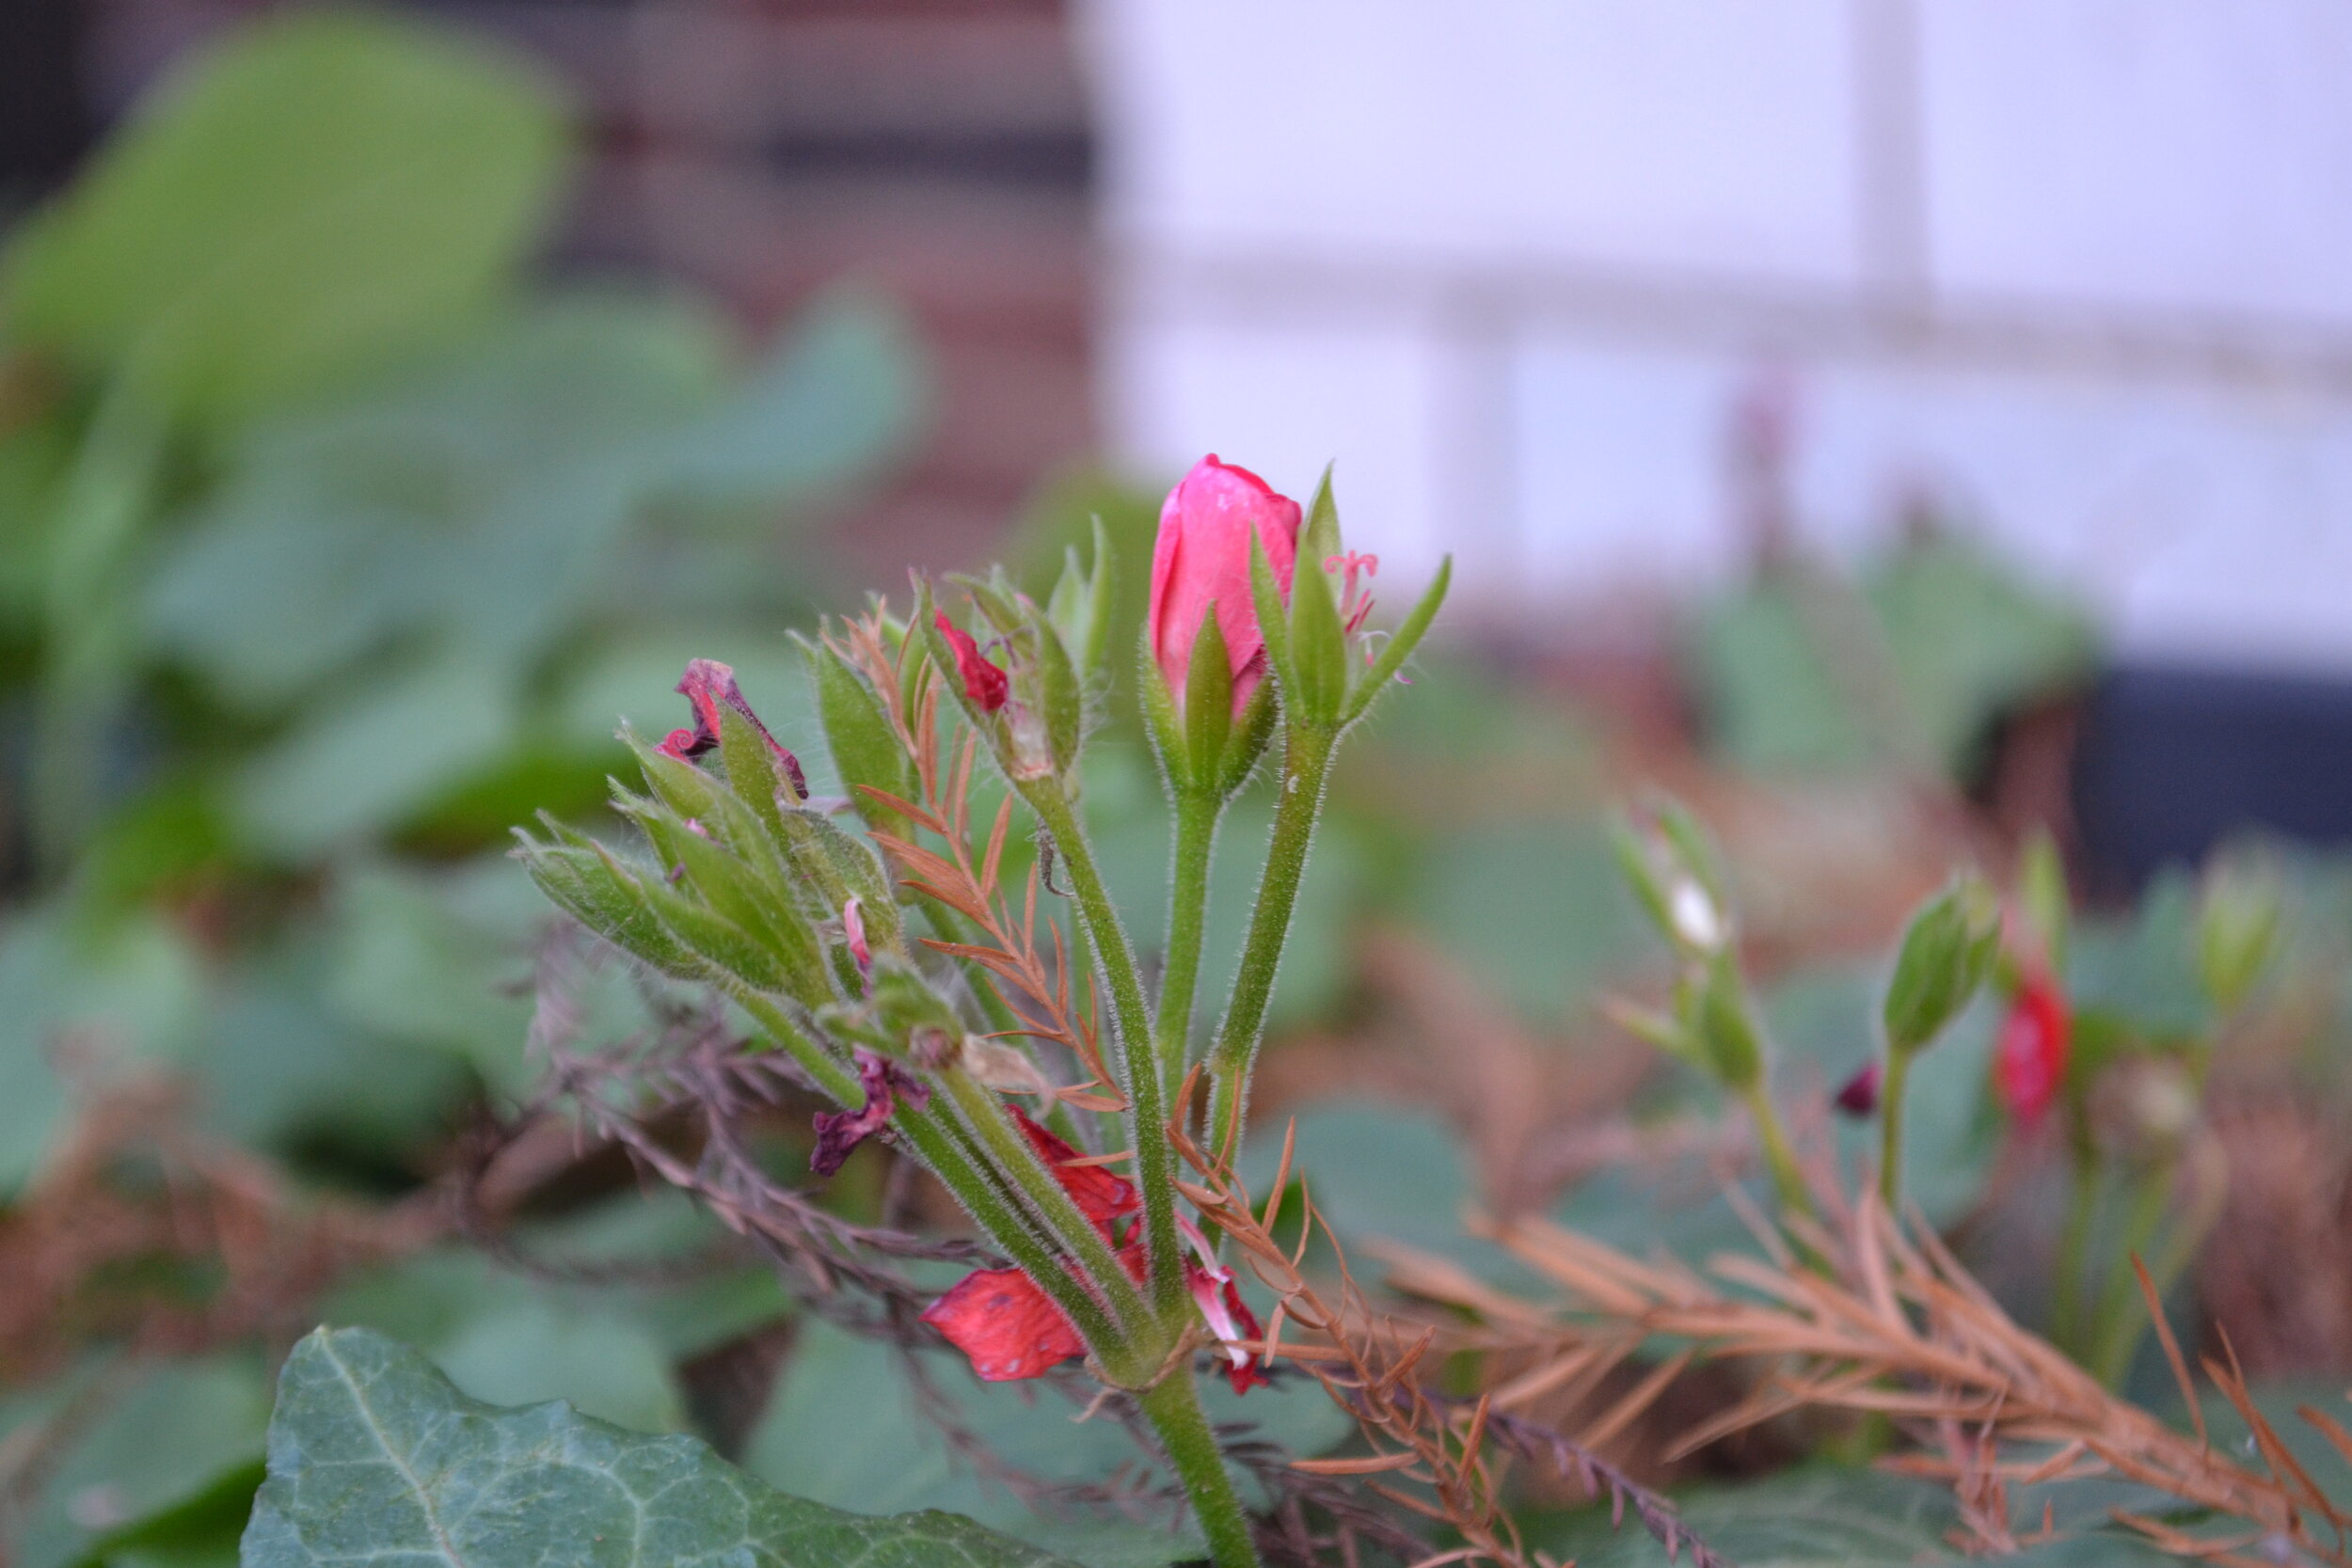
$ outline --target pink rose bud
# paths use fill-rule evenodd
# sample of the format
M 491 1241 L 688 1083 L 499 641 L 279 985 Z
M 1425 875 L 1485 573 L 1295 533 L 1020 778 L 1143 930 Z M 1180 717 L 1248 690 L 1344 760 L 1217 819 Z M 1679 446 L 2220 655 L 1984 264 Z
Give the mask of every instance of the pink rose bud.
M 1240 715 L 1264 671 L 1264 646 L 1251 589 L 1251 537 L 1259 538 L 1286 599 L 1292 581 L 1302 513 L 1297 503 L 1279 494 L 1249 470 L 1223 464 L 1212 453 L 1201 460 L 1169 494 L 1163 507 L 1153 561 L 1149 614 L 1150 644 L 1181 715 L 1194 641 L 1212 604 L 1232 662 L 1233 712 Z
M 954 626 L 944 610 L 935 613 L 935 623 L 953 649 L 967 698 L 984 712 L 993 713 L 1003 707 L 1009 697 L 1009 678 L 1005 671 L 983 656 L 970 634 Z

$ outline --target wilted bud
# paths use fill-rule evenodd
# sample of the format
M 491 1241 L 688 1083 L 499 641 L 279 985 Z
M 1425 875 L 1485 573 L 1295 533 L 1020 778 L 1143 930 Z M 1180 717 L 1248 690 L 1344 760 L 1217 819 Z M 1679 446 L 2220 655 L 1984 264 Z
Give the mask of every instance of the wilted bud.
M 1998 905 L 1990 888 L 1979 878 L 1964 877 L 1923 906 L 1914 916 L 1905 934 L 1883 1006 L 1883 1023 L 1890 1050 L 1906 1053 L 1920 1050 L 1936 1038 L 1966 1006 L 1989 973 L 1997 953 L 2000 932 Z
M 2215 1007 L 2224 1015 L 2234 1012 L 2255 988 L 2273 957 L 2282 921 L 2284 898 L 2282 879 L 2276 863 L 2265 857 L 2243 855 L 2216 859 L 2208 867 L 2201 889 L 2197 930 L 2199 969 L 2202 984 Z

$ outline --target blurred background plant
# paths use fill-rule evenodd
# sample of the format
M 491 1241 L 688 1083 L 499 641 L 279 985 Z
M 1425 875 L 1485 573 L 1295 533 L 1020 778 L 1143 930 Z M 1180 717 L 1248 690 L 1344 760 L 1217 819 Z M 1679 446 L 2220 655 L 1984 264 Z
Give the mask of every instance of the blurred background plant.
M 527 50 L 414 15 L 290 8 L 228 27 L 121 29 L 172 65 L 56 189 L 10 216 L 0 263 L 0 1500 L 10 1563 L 230 1560 L 246 1513 L 278 1359 L 316 1322 L 375 1326 L 421 1348 L 469 1394 L 506 1405 L 554 1396 L 640 1432 L 692 1431 L 784 1490 L 862 1512 L 946 1506 L 1101 1563 L 1179 1560 L 1193 1544 L 1098 1502 L 1152 1493 L 1050 1399 L 1030 1404 L 808 1307 L 705 1213 L 642 1189 L 626 1157 L 533 1106 L 533 969 L 555 950 L 504 834 L 542 804 L 596 829 L 618 719 L 666 729 L 688 657 L 723 657 L 779 735 L 805 730 L 814 704 L 786 632 L 922 562 L 965 565 L 998 540 L 1037 594 L 1099 516 L 1126 562 L 1112 646 L 1136 645 L 1159 484 L 1061 464 L 1101 443 L 1084 410 L 1089 120 L 1058 9 L 993 16 L 952 36 L 917 7 L 878 45 L 827 12 L 801 53 L 739 52 L 779 77 L 669 108 L 612 109 L 613 57 L 589 21 L 516 23 Z M 1653 602 L 1641 637 L 1498 593 L 1460 613 L 1340 772 L 1275 1006 L 1259 1125 L 1297 1113 L 1297 1168 L 1359 1265 L 1375 1244 L 1413 1248 L 1533 1302 L 1549 1276 L 1463 1223 L 1549 1220 L 1645 1258 L 1756 1251 L 1742 1208 L 1769 1203 L 1744 1085 L 1619 1029 L 1604 997 L 1672 1018 L 1678 974 L 1612 853 L 1611 810 L 1663 784 L 1708 829 L 1746 1013 L 1796 1162 L 1867 1170 L 1880 1130 L 1833 1115 L 1832 1097 L 1881 1053 L 1883 989 L 1909 914 L 1965 866 L 2022 909 L 2033 829 L 2051 832 L 2059 894 L 1909 1071 L 1900 1189 L 2012 1313 L 2149 1407 L 2184 1417 L 2127 1265 L 2142 1254 L 2191 1353 L 2228 1342 L 2268 1407 L 2352 1370 L 2352 1153 L 2344 1068 L 2352 877 L 2319 848 L 2249 841 L 2146 875 L 2147 768 L 2119 742 L 2107 608 L 1997 546 L 1981 509 L 1901 491 L 1853 552 L 1812 548 L 1788 414 L 1752 391 L 1728 411 L 1732 570 Z M 1870 1433 L 1794 1415 L 1661 1458 L 1749 1387 L 1709 1370 L 1629 1404 L 1659 1361 L 1526 1405 L 1650 1484 L 1701 1486 L 1686 1515 L 1730 1561 L 1936 1561 L 1965 1522 L 1950 1487 L 1863 1469 Z M 1086 763 L 1106 878 L 1152 944 L 1168 836 L 1137 714 L 1114 707 Z M 856 205 L 829 186 L 778 212 L 679 164 L 684 135 L 777 146 L 775 159 L 912 159 L 932 183 Z M 987 130 L 837 131 L 828 84 L 869 48 L 908 62 L 893 103 L 983 105 Z M 2019 1116 L 1998 1068 L 2034 962 L 2071 1029 L 2044 1115 Z M 1231 974 L 1272 800 L 1259 789 L 1232 807 L 1213 889 L 1206 986 Z M 1656 1543 L 1604 1535 L 1572 1481 L 1523 1465 L 1511 1498 L 1537 1546 L 1651 1561 Z M 1352 1450 L 1349 1422 L 1296 1380 L 1231 1410 L 1276 1457 Z M 921 1206 L 879 1149 L 851 1160 L 825 1202 L 857 1224 Z M 790 1099 L 755 1117 L 763 1169 L 797 1180 L 811 1106 Z M 2046 1550 L 2127 1553 L 2086 1482 Z M 728 57 L 668 12 L 635 39 L 644 59 Z M 1375 450 L 1341 464 L 1352 517 L 1395 506 Z M 621 1039 L 646 1022 L 621 987 L 590 1008 L 593 1038 Z M 1125 332 L 1204 330 L 1144 288 Z M 1282 374 L 1219 388 L 1253 435 Z M 1468 1352 L 1442 1370 L 1453 1393 L 1519 1370 Z M 637 251 L 629 214 L 665 203 L 690 216 Z M 2008 1504 L 2028 1536 L 2052 1493 L 2022 1487 Z M 1240 1175 L 1263 1186 L 1279 1150 L 1257 1140 Z

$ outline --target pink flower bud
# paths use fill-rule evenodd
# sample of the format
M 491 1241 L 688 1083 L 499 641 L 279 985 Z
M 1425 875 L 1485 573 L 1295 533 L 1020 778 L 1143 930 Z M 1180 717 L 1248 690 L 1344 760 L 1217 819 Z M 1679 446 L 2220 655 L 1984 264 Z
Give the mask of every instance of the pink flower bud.
M 982 655 L 971 635 L 954 626 L 945 610 L 935 611 L 935 624 L 952 647 L 968 699 L 984 712 L 993 713 L 1005 706 L 1010 685 L 1006 672 Z
M 1164 504 L 1154 552 L 1149 614 L 1150 646 L 1182 714 L 1194 641 L 1213 604 L 1231 661 L 1234 714 L 1239 715 L 1263 673 L 1264 646 L 1251 589 L 1251 537 L 1260 539 L 1286 600 L 1292 583 L 1301 513 L 1298 504 L 1274 491 L 1255 474 L 1209 455 L 1203 458 L 1169 494 Z

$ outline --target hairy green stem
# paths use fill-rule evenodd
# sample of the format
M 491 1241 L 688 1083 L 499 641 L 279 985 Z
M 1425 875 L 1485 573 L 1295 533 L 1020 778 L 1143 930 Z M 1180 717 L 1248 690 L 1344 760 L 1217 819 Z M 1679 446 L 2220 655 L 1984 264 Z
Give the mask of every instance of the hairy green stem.
M 1280 959 L 1308 861 L 1338 736 L 1333 730 L 1286 725 L 1279 799 L 1269 841 L 1266 863 L 1231 999 L 1209 1056 L 1214 1077 L 1208 1132 L 1211 1148 L 1223 1148 L 1230 1136 L 1236 1146 L 1247 1108 L 1247 1091 Z
M 1025 1145 L 1016 1153 L 1060 1198 L 1075 1226 L 1047 1228 L 1007 1201 L 1005 1179 L 1018 1179 L 1021 1163 L 990 1161 L 981 1149 L 965 1144 L 936 1103 L 926 1111 L 901 1105 L 893 1120 L 921 1161 L 938 1176 L 993 1242 L 1053 1298 L 1092 1347 L 1116 1349 L 1125 1342 L 1117 1323 L 1060 1261 L 1058 1228 L 1073 1228 L 1101 1247 L 1100 1239 Z M 854 1070 L 824 1049 L 771 999 L 755 991 L 737 988 L 737 999 L 780 1047 L 794 1057 L 825 1094 L 849 1109 L 865 1104 L 865 1090 Z M 1124 1283 L 1113 1260 L 1108 1274 Z M 1127 1299 L 1138 1300 L 1129 1286 Z
M 1905 1092 L 1914 1053 L 1892 1048 L 1887 1053 L 1880 1112 L 1882 1135 L 1879 1176 L 1881 1195 L 1890 1217 L 1900 1219 L 1901 1154 Z
M 1028 1211 L 1041 1222 L 1058 1250 L 1076 1262 L 1096 1286 L 1128 1338 L 1152 1327 L 1150 1313 L 1108 1244 L 1014 1126 L 995 1095 L 962 1070 L 942 1072 L 937 1080 L 969 1129 L 991 1158 L 992 1166 L 1011 1181 Z M 1052 1272 L 1067 1276 L 1067 1272 L 1057 1263 Z
M 1152 1297 L 1164 1323 L 1186 1323 L 1192 1310 L 1184 1279 L 1178 1229 L 1172 1147 L 1167 1130 L 1168 1114 L 1159 1073 L 1152 1056 L 1151 1022 L 1133 949 L 1096 863 L 1089 841 L 1057 780 L 1024 782 L 1020 789 L 1050 836 L 1075 895 L 1082 927 L 1110 993 L 1115 1067 L 1128 1102 L 1125 1122 L 1131 1140 L 1136 1182 L 1142 1196 Z
M 1203 1412 L 1190 1369 L 1183 1367 L 1139 1396 L 1140 1408 L 1153 1425 L 1187 1495 L 1207 1540 L 1214 1568 L 1257 1568 L 1259 1560 L 1248 1515 L 1233 1486 L 1216 1438 Z
M 1203 942 L 1214 843 L 1224 801 L 1213 791 L 1184 790 L 1178 793 L 1174 827 L 1174 859 L 1166 956 L 1154 1029 L 1154 1047 L 1165 1098 L 1171 1105 L 1185 1070 Z

